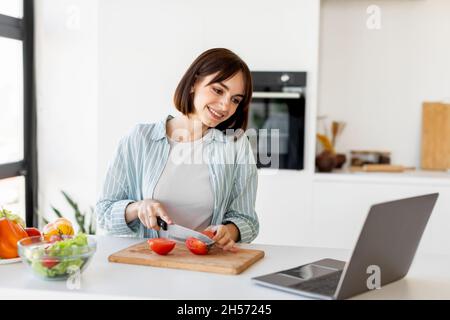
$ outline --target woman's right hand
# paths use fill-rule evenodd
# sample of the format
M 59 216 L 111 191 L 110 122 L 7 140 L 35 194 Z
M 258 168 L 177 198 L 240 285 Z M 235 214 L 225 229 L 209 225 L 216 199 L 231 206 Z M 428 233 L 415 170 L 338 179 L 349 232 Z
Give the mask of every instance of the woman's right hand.
M 161 230 L 157 222 L 157 217 L 159 217 L 163 220 L 168 224 L 172 224 L 173 223 L 162 204 L 157 201 L 150 199 L 145 199 L 140 201 L 132 203 L 126 207 L 126 222 L 132 221 L 138 218 L 145 227 L 158 231 Z

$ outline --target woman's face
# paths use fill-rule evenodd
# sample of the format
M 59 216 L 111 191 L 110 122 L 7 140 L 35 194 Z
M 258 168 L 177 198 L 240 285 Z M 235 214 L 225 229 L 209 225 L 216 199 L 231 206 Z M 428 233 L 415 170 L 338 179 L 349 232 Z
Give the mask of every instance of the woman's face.
M 194 117 L 202 122 L 202 124 L 208 127 L 215 127 L 232 116 L 235 113 L 238 106 L 244 96 L 244 81 L 242 72 L 240 71 L 230 78 L 221 82 L 208 84 L 214 78 L 216 74 L 210 75 L 198 80 L 193 88 L 194 92 L 194 100 L 193 100 L 195 111 Z

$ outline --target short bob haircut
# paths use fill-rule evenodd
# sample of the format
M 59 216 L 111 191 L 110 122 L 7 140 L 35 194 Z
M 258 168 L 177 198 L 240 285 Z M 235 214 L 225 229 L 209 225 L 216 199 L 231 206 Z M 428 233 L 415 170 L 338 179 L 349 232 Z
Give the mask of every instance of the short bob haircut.
M 251 74 L 247 65 L 242 59 L 230 50 L 223 48 L 213 48 L 204 52 L 193 62 L 180 81 L 175 91 L 174 98 L 174 103 L 177 109 L 186 116 L 195 112 L 191 91 L 197 80 L 200 80 L 206 76 L 217 73 L 217 75 L 212 79 L 208 85 L 226 80 L 232 77 L 241 70 L 243 74 L 244 84 L 244 97 L 240 102 L 234 114 L 228 119 L 216 126 L 215 128 L 224 132 L 228 129 L 237 129 L 247 130 L 249 106 L 252 96 L 252 79 Z

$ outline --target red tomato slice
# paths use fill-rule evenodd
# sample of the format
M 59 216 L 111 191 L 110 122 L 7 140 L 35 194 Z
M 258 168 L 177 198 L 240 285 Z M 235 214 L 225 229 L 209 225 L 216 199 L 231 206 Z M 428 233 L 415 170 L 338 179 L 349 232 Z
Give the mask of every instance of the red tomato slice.
M 51 258 L 43 258 L 41 262 L 43 266 L 49 269 L 53 268 L 53 267 L 59 263 L 59 260 Z
M 187 248 L 194 254 L 199 255 L 205 255 L 208 253 L 209 249 L 207 245 L 203 242 L 202 241 L 192 237 L 191 237 L 187 239 L 185 243 Z
M 154 239 L 150 239 L 146 242 L 148 243 L 151 250 L 160 255 L 166 255 L 171 251 L 172 251 L 176 244 L 176 242 L 170 240 L 165 238 L 152 238 Z
M 207 236 L 211 239 L 215 236 L 215 233 L 213 231 L 209 230 L 205 230 L 201 232 L 203 234 Z
M 41 233 L 37 228 L 31 227 L 27 228 L 25 228 L 25 230 L 29 237 L 36 236 L 41 236 Z

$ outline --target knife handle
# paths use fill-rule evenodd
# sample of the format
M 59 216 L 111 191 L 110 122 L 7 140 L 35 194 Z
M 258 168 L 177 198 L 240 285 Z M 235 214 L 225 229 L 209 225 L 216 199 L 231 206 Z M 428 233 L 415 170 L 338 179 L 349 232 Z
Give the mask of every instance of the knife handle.
M 167 223 L 159 217 L 157 217 L 157 222 L 158 226 L 160 226 L 163 230 L 167 230 Z

